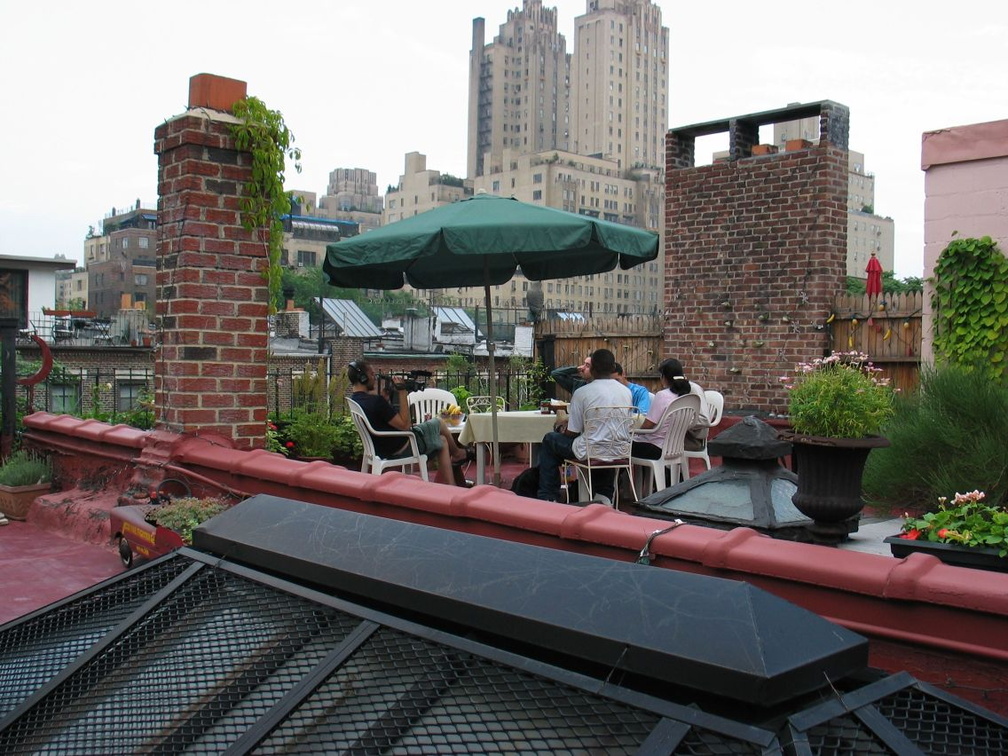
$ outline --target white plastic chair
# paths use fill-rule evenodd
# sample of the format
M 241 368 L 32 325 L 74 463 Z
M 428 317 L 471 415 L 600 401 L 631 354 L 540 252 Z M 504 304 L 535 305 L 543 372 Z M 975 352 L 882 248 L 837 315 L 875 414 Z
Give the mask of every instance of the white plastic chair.
M 711 428 L 716 427 L 720 422 L 723 414 L 724 402 L 724 397 L 720 392 L 712 390 L 705 390 L 704 393 L 710 416 L 708 427 Z M 703 460 L 707 470 L 711 470 L 711 464 L 707 449 L 707 439 L 703 438 L 703 448 L 699 450 L 684 450 L 684 455 L 687 459 L 687 478 L 688 476 L 688 458 L 699 458 Z
M 363 456 L 361 472 L 369 472 L 378 476 L 387 468 L 403 468 L 404 473 L 407 467 L 417 466 L 421 477 L 425 482 L 429 480 L 426 454 L 420 454 L 415 435 L 410 431 L 377 431 L 371 425 L 359 404 L 348 397 L 346 400 L 351 413 L 352 420 L 363 444 Z M 411 453 L 407 456 L 385 459 L 377 455 L 374 445 L 374 437 L 395 437 L 403 439 L 404 443 L 408 441 Z
M 615 469 L 613 506 L 618 509 L 619 471 L 626 470 L 634 499 L 638 499 L 631 461 L 631 447 L 634 428 L 639 412 L 634 406 L 601 406 L 588 408 L 585 412 L 583 435 L 586 440 L 586 459 L 574 459 L 565 461 L 576 469 L 579 483 L 584 485 L 589 499 L 594 499 L 591 471 L 602 469 Z M 568 502 L 570 497 L 570 486 L 566 488 Z
M 426 388 L 408 394 L 408 400 L 412 422 L 418 424 L 429 418 L 439 417 L 441 411 L 456 403 L 454 395 L 447 390 L 434 388 Z
M 666 475 L 670 472 L 672 485 L 689 478 L 688 461 L 684 452 L 685 435 L 688 429 L 695 424 L 701 405 L 700 397 L 695 394 L 687 394 L 672 401 L 666 408 L 659 423 L 652 429 L 636 431 L 637 440 L 641 440 L 644 435 L 660 430 L 667 421 L 668 432 L 663 441 L 661 458 L 655 459 L 631 457 L 632 464 L 647 474 L 647 480 L 642 481 L 641 490 L 650 494 L 666 488 Z

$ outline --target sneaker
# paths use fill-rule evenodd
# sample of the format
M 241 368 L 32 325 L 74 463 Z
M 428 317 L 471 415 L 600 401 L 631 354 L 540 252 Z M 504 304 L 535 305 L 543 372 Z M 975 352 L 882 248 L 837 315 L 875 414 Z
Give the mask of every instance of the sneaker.
M 9 520 L 1 513 L 0 514 L 0 526 L 4 526 L 9 524 Z
M 596 493 L 591 500 L 592 502 L 601 503 L 607 506 L 612 506 L 612 502 L 610 498 L 605 495 L 600 493 Z

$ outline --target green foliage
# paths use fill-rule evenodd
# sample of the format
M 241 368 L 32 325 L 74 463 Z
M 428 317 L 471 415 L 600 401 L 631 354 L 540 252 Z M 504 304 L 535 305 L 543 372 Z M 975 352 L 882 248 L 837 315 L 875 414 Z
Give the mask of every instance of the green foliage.
M 539 360 L 530 360 L 518 355 L 510 356 L 508 366 L 511 373 L 519 376 L 518 383 L 519 410 L 526 410 L 538 409 L 545 396 L 545 386 L 548 378 L 548 374 L 544 364 Z
M 894 294 L 918 292 L 923 291 L 923 280 L 919 277 L 909 277 L 902 279 L 896 279 L 893 271 L 884 271 L 882 279 L 883 293 L 888 294 Z M 846 279 L 845 292 L 849 294 L 862 295 L 866 293 L 866 279 L 849 276 Z
M 957 366 L 922 369 L 920 388 L 916 394 L 897 398 L 894 415 L 884 428 L 891 447 L 874 450 L 867 460 L 863 481 L 865 493 L 870 499 L 896 506 L 925 506 L 951 491 L 984 490 L 995 505 L 1008 504 L 1008 448 L 1004 440 L 1008 435 L 1008 389 L 988 379 L 980 372 Z
M 470 361 L 464 355 L 454 353 L 447 356 L 445 364 L 445 372 L 452 375 L 467 375 L 472 372 L 473 367 Z
M 359 458 L 363 456 L 363 444 L 350 416 L 343 414 L 333 419 L 333 423 L 336 429 L 334 451 L 337 455 L 352 458 Z
M 191 544 L 192 540 L 192 530 L 203 522 L 226 510 L 229 506 L 226 502 L 211 498 L 202 499 L 191 497 L 183 497 L 173 500 L 167 504 L 156 507 L 148 512 L 145 519 L 149 522 L 174 531 L 180 535 L 184 543 Z
M 459 407 L 466 408 L 468 407 L 468 400 L 473 394 L 464 386 L 458 386 L 449 390 L 455 398 L 455 402 Z
M 51 482 L 52 478 L 52 467 L 48 458 L 23 449 L 21 449 L 11 454 L 8 458 L 0 467 L 0 484 L 15 487 Z
M 292 453 L 299 457 L 312 457 L 327 458 L 331 457 L 341 435 L 335 424 L 331 422 L 326 414 L 322 414 L 298 408 L 294 410 L 290 420 L 283 429 L 283 434 L 287 440 L 293 443 L 293 447 L 288 447 Z
M 934 315 L 933 345 L 936 357 L 941 361 L 979 370 L 992 379 L 1003 380 L 1006 376 L 1008 349 L 1008 262 L 989 236 L 979 238 L 953 239 L 940 255 L 934 270 L 932 305 Z
M 114 414 L 114 422 L 122 423 L 141 430 L 148 430 L 154 428 L 155 416 L 153 398 L 145 388 L 138 398 L 135 406 L 123 412 Z
M 893 411 L 893 393 L 886 379 L 877 378 L 878 370 L 867 361 L 867 355 L 857 352 L 834 352 L 829 357 L 816 359 L 811 363 L 803 363 L 798 366 L 793 377 L 783 379 L 790 392 L 789 405 L 790 423 L 797 434 L 837 438 L 859 438 L 878 433 Z
M 280 217 L 290 212 L 291 201 L 283 186 L 287 159 L 293 160 L 296 171 L 300 173 L 300 150 L 291 146 L 295 140 L 279 111 L 269 110 L 259 98 L 249 97 L 234 105 L 234 115 L 241 121 L 232 128 L 237 149 L 250 153 L 252 161 L 251 176 L 241 202 L 241 215 L 243 227 L 259 234 L 267 249 L 267 261 L 263 273 L 269 287 L 270 313 L 274 312 L 281 295 L 282 270 L 280 264 L 283 230 Z
M 1004 508 L 982 503 L 986 493 L 977 490 L 963 494 L 957 493 L 949 505 L 943 496 L 936 511 L 926 513 L 920 517 L 905 517 L 901 538 L 956 544 L 968 547 L 995 548 L 999 550 L 999 557 L 1008 556 L 1008 512 Z

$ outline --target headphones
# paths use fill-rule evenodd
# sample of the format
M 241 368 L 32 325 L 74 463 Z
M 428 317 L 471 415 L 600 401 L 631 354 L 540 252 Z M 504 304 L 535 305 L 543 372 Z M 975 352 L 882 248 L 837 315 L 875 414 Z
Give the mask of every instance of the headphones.
M 366 377 L 366 373 L 357 361 L 351 361 L 347 367 L 347 375 L 352 384 L 360 384 L 365 382 Z

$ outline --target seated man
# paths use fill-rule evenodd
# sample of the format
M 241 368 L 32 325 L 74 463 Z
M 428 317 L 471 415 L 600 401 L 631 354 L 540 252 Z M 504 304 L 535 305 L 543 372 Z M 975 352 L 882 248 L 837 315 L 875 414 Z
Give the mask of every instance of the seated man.
M 639 410 L 642 415 L 646 415 L 650 408 L 652 399 L 651 394 L 647 388 L 641 385 L 631 382 L 625 377 L 622 365 L 616 361 L 615 366 L 614 378 L 623 385 L 630 389 L 634 406 Z
M 347 372 L 354 391 L 350 398 L 359 404 L 372 427 L 377 431 L 410 430 L 415 434 L 420 454 L 429 454 L 437 451 L 438 471 L 435 479 L 439 482 L 464 486 L 465 482 L 460 475 L 454 475 L 452 468 L 469 460 L 468 452 L 458 446 L 444 421 L 437 417 L 415 425 L 411 423 L 406 388 L 397 386 L 399 410 L 395 409 L 386 398 L 378 394 L 374 370 L 371 365 L 363 360 L 357 360 L 348 366 Z M 376 453 L 383 458 L 393 458 L 409 451 L 408 443 L 397 437 L 373 437 Z
M 580 365 L 560 368 L 551 371 L 550 377 L 558 386 L 573 395 L 574 391 L 587 383 L 591 380 L 590 367 L 591 369 L 591 356 L 585 358 L 584 362 Z
M 613 353 L 605 348 L 594 351 L 590 358 L 591 380 L 574 393 L 569 408 L 569 416 L 566 424 L 559 424 L 555 431 L 546 434 L 540 446 L 538 459 L 539 477 L 538 499 L 558 501 L 560 496 L 560 465 L 566 460 L 575 459 L 584 460 L 587 455 L 587 440 L 583 435 L 586 411 L 591 408 L 605 406 L 632 406 L 632 399 L 630 390 L 614 379 L 615 361 Z M 612 498 L 614 475 L 614 470 L 594 470 L 593 489 Z

